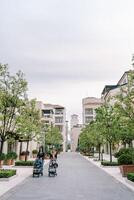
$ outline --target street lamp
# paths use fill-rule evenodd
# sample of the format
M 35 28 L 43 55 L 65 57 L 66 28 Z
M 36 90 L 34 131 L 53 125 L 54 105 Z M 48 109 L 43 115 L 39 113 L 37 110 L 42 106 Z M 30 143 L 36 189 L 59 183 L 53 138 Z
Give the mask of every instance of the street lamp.
M 64 121 L 66 122 L 66 126 L 65 139 L 65 151 L 67 151 L 68 138 L 68 121 Z
M 0 137 L 0 151 L 1 149 L 1 142 L 2 140 L 0 135 Z

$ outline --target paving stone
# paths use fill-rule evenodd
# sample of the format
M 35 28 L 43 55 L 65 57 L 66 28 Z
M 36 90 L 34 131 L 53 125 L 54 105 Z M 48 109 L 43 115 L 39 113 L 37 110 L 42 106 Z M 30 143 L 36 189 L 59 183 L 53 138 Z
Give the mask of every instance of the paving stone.
M 32 176 L 28 178 L 21 184 L 9 192 L 0 199 L 3 200 L 34 200 L 134 200 L 134 193 L 125 186 L 117 181 L 106 173 L 85 159 L 80 155 L 76 153 L 65 153 L 61 155 L 58 159 L 59 166 L 57 171 L 59 176 L 55 177 L 48 177 L 47 169 L 46 169 L 43 177 L 37 178 L 32 178 Z

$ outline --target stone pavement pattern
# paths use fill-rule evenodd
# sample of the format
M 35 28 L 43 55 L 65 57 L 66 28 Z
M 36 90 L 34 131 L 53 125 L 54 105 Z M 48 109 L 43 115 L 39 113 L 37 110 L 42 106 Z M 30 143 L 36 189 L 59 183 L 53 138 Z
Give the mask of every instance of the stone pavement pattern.
M 58 176 L 49 178 L 47 172 L 47 168 L 45 171 L 45 175 L 39 178 L 35 178 L 29 177 L 21 184 L 6 194 L 5 196 L 1 197 L 1 200 L 31 200 L 134 200 L 134 193 L 125 186 L 117 181 L 106 173 L 85 159 L 80 155 L 76 153 L 70 153 L 66 153 L 62 154 L 58 160 L 59 165 L 58 172 Z

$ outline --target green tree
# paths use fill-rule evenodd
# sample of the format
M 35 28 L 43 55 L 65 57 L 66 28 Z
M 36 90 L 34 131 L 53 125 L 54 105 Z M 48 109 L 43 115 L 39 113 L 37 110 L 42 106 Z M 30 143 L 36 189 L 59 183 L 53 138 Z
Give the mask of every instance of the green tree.
M 92 150 L 94 154 L 94 147 L 98 148 L 99 152 L 99 161 L 100 159 L 101 149 L 101 145 L 102 145 L 104 140 L 102 135 L 100 129 L 99 123 L 95 121 L 92 121 L 91 123 L 87 125 L 83 130 L 82 128 L 82 131 L 79 137 L 79 148 L 81 151 L 88 152 L 88 153 Z
M 56 127 L 50 126 L 46 134 L 45 135 L 45 144 L 52 148 L 55 147 L 56 148 L 58 146 L 62 144 L 63 140 L 63 138 L 58 128 Z
M 120 91 L 118 95 L 114 98 L 115 100 L 115 106 L 116 112 L 119 117 L 119 122 L 120 138 L 122 142 L 124 145 L 129 144 L 129 146 L 132 146 L 132 142 L 134 139 L 134 71 L 132 70 L 131 70 L 126 74 L 128 75 L 127 77 L 128 83 L 124 85 L 120 88 Z
M 95 148 L 96 147 L 99 151 L 99 159 L 100 161 L 101 153 L 101 147 L 104 143 L 104 137 L 101 131 L 101 127 L 102 128 L 99 123 L 100 122 L 95 121 L 93 122 L 92 122 L 90 126 L 90 131 L 92 136 L 92 140 Z
M 14 76 L 9 74 L 8 66 L 6 65 L 0 64 L 0 123 L 0 134 L 1 142 L 0 153 L 2 153 L 3 149 L 4 142 L 9 138 L 11 137 L 15 137 L 16 127 L 16 118 L 18 114 L 18 110 L 19 110 L 21 106 L 23 106 L 24 101 L 27 88 L 27 82 L 24 78 L 24 74 L 20 71 L 15 74 Z
M 108 104 L 105 104 L 103 105 L 97 109 L 96 110 L 96 120 L 99 124 L 101 133 L 103 136 L 105 140 L 109 145 L 110 161 L 111 163 L 112 161 L 112 147 L 117 141 L 118 143 L 118 116 L 114 111 L 114 107 Z
M 88 125 L 85 125 L 87 126 L 83 128 L 79 137 L 79 150 L 85 153 L 90 153 L 91 150 L 94 144 L 91 132 L 90 125 L 89 123 Z
M 25 101 L 25 105 L 22 107 L 21 108 L 19 114 L 17 118 L 17 124 L 16 131 L 19 137 L 20 141 L 27 141 L 26 153 L 28 151 L 29 143 L 29 141 L 33 140 L 35 138 L 39 135 L 41 134 L 41 127 L 39 111 L 36 107 L 36 100 L 34 99 L 30 101 L 28 100 Z M 27 160 L 27 157 L 26 158 Z

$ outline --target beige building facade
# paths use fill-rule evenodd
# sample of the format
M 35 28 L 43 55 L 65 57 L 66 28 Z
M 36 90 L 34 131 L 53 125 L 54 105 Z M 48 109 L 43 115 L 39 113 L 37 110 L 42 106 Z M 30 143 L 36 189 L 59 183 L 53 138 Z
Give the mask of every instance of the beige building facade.
M 116 99 L 115 97 L 121 92 L 121 88 L 124 89 L 126 89 L 126 87 L 128 83 L 128 75 L 130 71 L 126 71 L 119 80 L 116 85 L 106 85 L 103 90 L 102 93 L 101 98 L 103 103 L 108 103 L 106 104 L 114 105 L 115 101 L 116 103 Z M 108 145 L 105 145 L 104 148 L 105 152 L 109 153 L 107 152 L 109 152 L 109 148 Z M 121 148 L 122 144 L 121 146 L 120 144 L 118 148 Z M 134 147 L 134 143 L 133 141 L 133 145 Z
M 83 99 L 82 100 L 82 108 L 83 112 L 82 113 L 83 125 L 85 125 L 89 123 L 94 120 L 95 120 L 96 114 L 95 108 L 96 109 L 102 105 L 102 102 L 100 98 L 92 97 L 88 97 Z
M 74 152 L 76 151 L 78 144 L 78 140 L 82 127 L 83 126 L 79 124 L 79 120 L 78 117 L 80 117 L 76 114 L 72 114 L 74 115 L 71 115 L 71 124 L 70 122 L 71 128 L 70 134 L 71 140 L 71 151 Z

